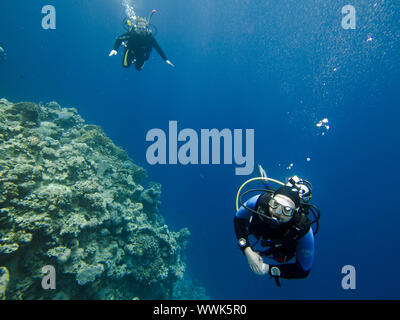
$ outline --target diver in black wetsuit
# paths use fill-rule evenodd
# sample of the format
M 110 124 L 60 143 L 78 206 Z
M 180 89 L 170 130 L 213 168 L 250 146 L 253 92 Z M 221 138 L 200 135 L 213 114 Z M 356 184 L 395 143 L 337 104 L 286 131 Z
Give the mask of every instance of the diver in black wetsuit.
M 315 251 L 314 236 L 318 230 L 320 214 L 318 209 L 314 205 L 307 203 L 311 200 L 312 190 L 311 183 L 296 176 L 291 177 L 288 182 L 276 190 L 269 184 L 269 180 L 264 169 L 259 165 L 260 176 L 266 190 L 254 189 L 245 193 L 256 192 L 260 193 L 243 203 L 240 199 L 242 207 L 238 207 L 239 193 L 237 197 L 237 210 L 234 220 L 234 226 L 238 245 L 245 256 L 252 271 L 258 275 L 270 274 L 280 287 L 280 278 L 289 279 L 298 279 L 307 277 L 311 270 L 314 260 Z M 274 260 L 280 264 L 265 264 L 262 257 Z M 250 234 L 257 239 L 256 243 L 250 243 L 249 238 Z M 307 216 L 310 212 L 314 217 L 313 221 Z M 315 223 L 316 225 L 315 232 L 310 226 Z M 260 246 L 256 246 L 260 240 Z M 291 262 L 294 257 L 295 261 Z
M 144 64 L 149 58 L 153 47 L 157 51 L 163 60 L 172 67 L 175 67 L 168 59 L 166 55 L 157 42 L 148 26 L 150 25 L 145 18 L 137 17 L 134 23 L 130 20 L 126 20 L 126 23 L 129 28 L 129 31 L 118 37 L 112 50 L 109 55 L 110 57 L 116 55 L 121 43 L 125 48 L 123 58 L 123 66 L 126 68 L 130 67 L 133 62 L 137 70 L 142 71 Z

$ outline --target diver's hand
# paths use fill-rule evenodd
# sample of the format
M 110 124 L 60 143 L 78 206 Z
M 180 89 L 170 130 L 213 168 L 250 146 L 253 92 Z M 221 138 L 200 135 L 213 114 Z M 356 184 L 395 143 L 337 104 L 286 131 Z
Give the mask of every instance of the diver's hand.
M 245 254 L 250 267 L 253 272 L 258 275 L 263 275 L 268 272 L 269 268 L 269 266 L 268 265 L 263 263 L 263 259 L 262 258 L 259 254 L 255 252 L 249 247 L 247 247 L 244 252 Z
M 175 66 L 171 61 L 167 60 L 165 60 L 166 63 L 172 67 L 176 67 Z
M 112 50 L 109 55 L 109 57 L 117 55 L 117 51 L 116 50 Z

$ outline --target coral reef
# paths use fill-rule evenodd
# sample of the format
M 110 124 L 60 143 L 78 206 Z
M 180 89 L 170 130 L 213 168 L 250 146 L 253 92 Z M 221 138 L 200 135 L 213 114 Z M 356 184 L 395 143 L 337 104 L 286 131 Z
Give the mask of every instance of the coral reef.
M 13 103 L 0 99 L 0 298 L 17 299 L 186 299 L 182 292 L 185 271 L 184 250 L 190 234 L 187 228 L 175 233 L 169 230 L 159 212 L 161 185 L 153 182 L 146 190 L 141 184 L 146 177 L 144 169 L 135 165 L 125 151 L 114 145 L 98 126 L 86 125 L 75 108 L 63 108 L 55 102 L 39 105 L 29 102 Z M 47 265 L 55 266 L 56 273 L 56 290 L 44 290 L 41 285 L 42 268 Z
M 5 292 L 6 291 L 9 280 L 9 273 L 6 267 L 0 267 L 0 300 L 4 300 L 6 299 Z
M 212 300 L 206 294 L 205 288 L 199 284 L 186 272 L 183 278 L 174 283 L 174 286 L 172 291 L 173 293 L 172 299 L 177 300 Z

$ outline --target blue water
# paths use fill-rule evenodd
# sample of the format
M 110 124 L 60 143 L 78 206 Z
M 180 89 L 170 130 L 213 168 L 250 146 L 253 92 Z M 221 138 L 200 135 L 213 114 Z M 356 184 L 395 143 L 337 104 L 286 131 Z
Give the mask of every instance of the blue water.
M 214 0 L 134 1 L 137 14 L 147 16 L 152 9 L 158 10 L 152 21 L 158 28 L 157 40 L 177 68 L 168 67 L 154 50 L 143 71 L 121 68 L 121 57 L 107 57 L 117 36 L 123 32 L 121 22 L 124 16 L 121 0 L 54 0 L 50 1 L 4 0 L 0 3 L 0 40 L 7 48 L 7 60 L 0 64 L 0 96 L 12 101 L 57 101 L 64 107 L 75 107 L 88 123 L 100 125 L 116 144 L 126 149 L 135 162 L 148 170 L 149 181 L 159 181 L 163 187 L 161 211 L 171 229 L 188 227 L 192 233 L 187 251 L 189 273 L 205 286 L 208 295 L 215 299 L 399 299 L 400 263 L 398 239 L 400 223 L 399 180 L 399 136 L 398 129 L 400 98 L 400 3 L 396 1 L 351 1 L 357 12 L 356 30 L 344 30 L 341 26 L 341 8 L 350 1 L 283 1 Z M 282 180 L 295 173 L 313 183 L 313 202 L 320 208 L 322 216 L 320 230 L 316 238 L 316 256 L 312 272 L 306 280 L 282 281 L 283 287 L 278 289 L 272 280 L 252 274 L 244 257 L 237 248 L 233 227 L 236 191 L 249 176 L 235 176 L 235 165 L 149 165 L 146 160 L 146 133 L 153 128 L 160 128 L 167 132 L 169 120 L 178 120 L 178 129 L 255 129 L 255 164 L 261 163 L 271 177 Z M 48 3 L 57 9 L 57 30 L 41 29 L 41 9 Z M 356 290 L 343 290 L 341 269 L 345 264 L 356 267 Z M 315 127 L 316 123 L 325 117 L 329 119 L 330 130 Z M 293 169 L 286 169 L 293 162 Z

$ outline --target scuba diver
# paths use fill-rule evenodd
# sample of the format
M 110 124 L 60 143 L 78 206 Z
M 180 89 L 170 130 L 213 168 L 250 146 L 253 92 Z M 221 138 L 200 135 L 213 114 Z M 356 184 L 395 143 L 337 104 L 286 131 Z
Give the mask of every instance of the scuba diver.
M 148 20 L 142 17 L 136 17 L 133 21 L 129 19 L 125 19 L 124 22 L 127 32 L 117 38 L 113 49 L 109 55 L 110 57 L 116 55 L 121 44 L 125 47 L 123 58 L 123 66 L 126 68 L 130 67 L 133 62 L 135 64 L 136 70 L 141 71 L 145 63 L 149 59 L 153 46 L 164 61 L 171 66 L 175 66 L 168 60 L 166 55 L 159 45 L 154 37 L 153 31 L 149 28 L 151 17 L 157 11 L 153 10 Z
M 306 278 L 311 270 L 314 258 L 314 235 L 318 232 L 320 212 L 314 205 L 307 203 L 311 200 L 312 192 L 312 185 L 307 181 L 295 176 L 289 178 L 286 184 L 267 177 L 265 170 L 259 165 L 260 177 L 250 179 L 243 184 L 238 192 L 236 200 L 236 214 L 234 218 L 234 226 L 239 248 L 246 257 L 251 270 L 258 275 L 269 274 L 280 287 L 280 278 L 289 279 L 295 279 Z M 254 189 L 246 191 L 239 197 L 241 191 L 245 184 L 255 180 L 261 180 L 266 189 Z M 244 203 L 242 197 L 251 192 L 259 192 Z M 273 259 L 280 264 L 268 264 L 264 262 L 262 257 Z M 268 181 L 279 183 L 281 187 L 275 190 Z M 249 239 L 251 234 L 257 241 L 251 245 Z M 308 216 L 311 211 L 314 217 L 312 222 Z M 316 223 L 315 232 L 311 226 Z M 294 258 L 295 262 L 288 262 Z M 255 247 L 259 244 L 260 249 Z M 239 208 L 239 201 L 242 206 Z

